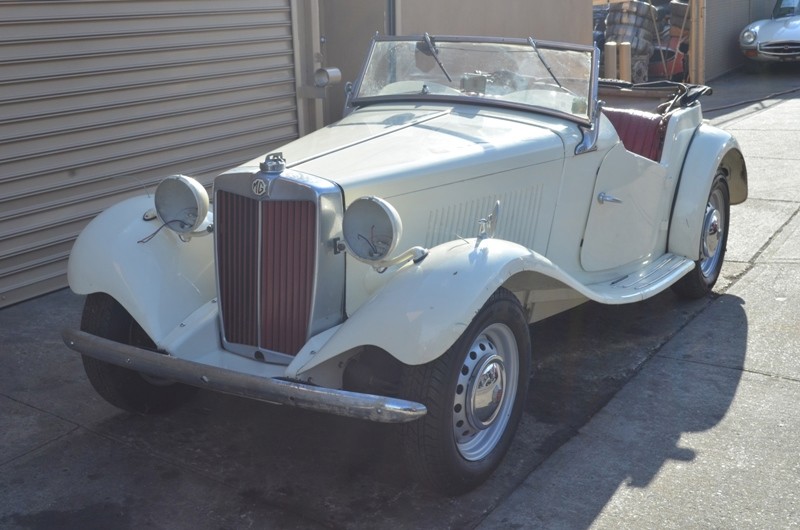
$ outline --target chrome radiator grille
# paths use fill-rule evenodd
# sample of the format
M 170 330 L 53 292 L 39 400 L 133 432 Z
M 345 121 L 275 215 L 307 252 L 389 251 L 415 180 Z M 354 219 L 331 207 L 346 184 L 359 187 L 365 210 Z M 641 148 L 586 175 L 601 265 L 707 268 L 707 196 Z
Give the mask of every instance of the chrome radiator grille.
M 771 42 L 762 44 L 758 47 L 762 53 L 779 57 L 792 57 L 800 55 L 800 42 L 796 41 L 787 41 L 783 42 Z
M 292 355 L 300 350 L 308 338 L 312 309 L 317 241 L 317 208 L 314 202 L 303 200 L 261 201 L 224 191 L 217 191 L 215 203 L 215 228 L 219 298 L 223 335 L 227 342 Z

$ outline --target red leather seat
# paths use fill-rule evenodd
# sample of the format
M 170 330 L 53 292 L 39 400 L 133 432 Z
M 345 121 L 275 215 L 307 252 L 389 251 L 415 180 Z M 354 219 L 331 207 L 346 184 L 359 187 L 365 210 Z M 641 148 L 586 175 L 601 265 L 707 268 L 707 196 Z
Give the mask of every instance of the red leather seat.
M 653 113 L 631 109 L 604 108 L 601 110 L 611 122 L 616 130 L 620 139 L 627 150 L 657 162 L 660 161 L 666 132 L 668 117 Z

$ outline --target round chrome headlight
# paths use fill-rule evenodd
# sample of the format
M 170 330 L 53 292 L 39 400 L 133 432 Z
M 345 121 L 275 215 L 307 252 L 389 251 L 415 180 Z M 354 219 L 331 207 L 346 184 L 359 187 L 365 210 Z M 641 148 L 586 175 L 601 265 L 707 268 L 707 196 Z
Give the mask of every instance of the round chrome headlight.
M 743 31 L 740 39 L 742 44 L 747 45 L 751 45 L 757 40 L 757 35 L 755 31 L 750 29 L 746 29 L 748 30 Z
M 156 213 L 161 222 L 174 231 L 180 234 L 185 234 L 193 232 L 199 228 L 205 221 L 209 210 L 209 197 L 204 187 L 195 179 L 182 175 L 175 175 L 165 178 L 157 187 L 155 193 L 155 203 Z
M 385 259 L 394 251 L 402 234 L 402 223 L 396 210 L 385 200 L 371 196 L 358 198 L 345 211 L 343 219 L 343 230 L 345 242 L 350 253 L 359 260 L 369 263 L 375 263 Z

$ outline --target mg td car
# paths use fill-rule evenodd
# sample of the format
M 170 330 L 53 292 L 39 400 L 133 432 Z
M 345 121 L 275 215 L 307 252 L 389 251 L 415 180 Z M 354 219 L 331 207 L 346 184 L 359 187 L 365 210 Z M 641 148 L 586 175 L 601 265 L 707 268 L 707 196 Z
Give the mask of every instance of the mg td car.
M 69 260 L 69 286 L 86 298 L 80 329 L 64 331 L 65 344 L 81 353 L 88 380 L 102 397 L 123 410 L 163 412 L 184 401 L 198 387 L 274 403 L 378 422 L 401 423 L 405 456 L 416 477 L 443 493 L 458 494 L 480 485 L 500 463 L 518 427 L 531 377 L 531 324 L 589 301 L 605 304 L 631 304 L 670 289 L 689 299 L 707 296 L 721 272 L 730 220 L 730 205 L 746 200 L 747 172 L 740 148 L 732 135 L 703 122 L 699 98 L 708 88 L 668 83 L 649 111 L 603 104 L 598 94 L 609 90 L 643 96 L 649 88 L 603 86 L 598 80 L 598 51 L 591 47 L 518 39 L 419 36 L 374 38 L 361 74 L 350 88 L 344 119 L 217 176 L 211 196 L 196 180 L 180 174 L 163 179 L 152 194 L 128 199 L 100 214 L 78 237 Z

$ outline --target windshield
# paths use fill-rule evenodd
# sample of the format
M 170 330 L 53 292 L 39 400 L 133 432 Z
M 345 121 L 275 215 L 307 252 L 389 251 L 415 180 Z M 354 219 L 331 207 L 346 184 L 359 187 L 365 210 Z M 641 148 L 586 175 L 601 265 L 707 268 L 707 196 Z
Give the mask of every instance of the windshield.
M 468 102 L 537 110 L 565 115 L 581 122 L 588 122 L 596 76 L 592 47 L 566 46 L 525 40 L 431 37 L 426 35 L 419 37 L 378 37 L 373 43 L 361 78 L 354 89 L 351 102 L 357 106 L 379 101 L 439 100 Z
M 800 0 L 777 0 L 777 1 L 773 10 L 773 18 L 778 18 L 800 14 L 800 10 L 798 10 Z

